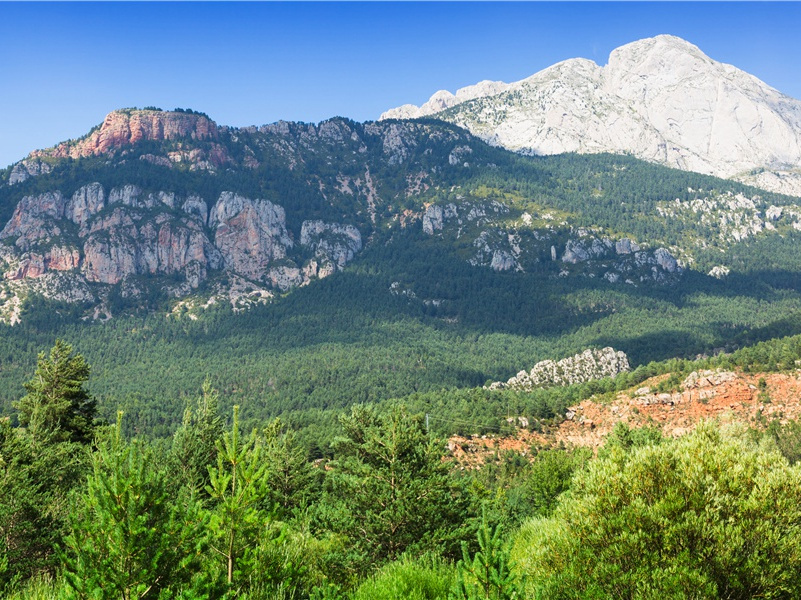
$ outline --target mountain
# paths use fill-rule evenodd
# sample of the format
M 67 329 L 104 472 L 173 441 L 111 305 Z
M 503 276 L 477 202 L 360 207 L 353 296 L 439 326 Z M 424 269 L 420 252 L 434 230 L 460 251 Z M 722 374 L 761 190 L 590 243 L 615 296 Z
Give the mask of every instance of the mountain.
M 801 330 L 795 315 L 801 310 L 801 254 L 801 207 L 797 198 L 762 191 L 733 181 L 669 168 L 619 154 L 524 156 L 489 144 L 452 123 L 431 119 L 358 123 L 338 117 L 315 124 L 281 122 L 259 127 L 228 128 L 195 111 L 147 109 L 115 110 L 84 137 L 34 152 L 0 175 L 0 316 L 0 413 L 18 398 L 40 352 L 58 338 L 71 340 L 93 366 L 92 390 L 108 418 L 124 407 L 134 428 L 166 434 L 183 413 L 184 401 L 210 373 L 228 402 L 242 402 L 244 418 L 257 420 L 280 414 L 296 424 L 317 423 L 354 401 L 376 402 L 449 388 L 472 388 L 507 379 L 532 365 L 610 346 L 625 353 L 633 369 L 652 360 L 714 352 Z
M 0 313 L 7 322 L 18 322 L 24 298 L 33 293 L 57 300 L 90 305 L 86 316 L 108 318 L 125 306 L 147 306 L 156 301 L 193 297 L 202 305 L 223 301 L 239 308 L 262 302 L 342 270 L 369 245 L 408 243 L 412 232 L 420 232 L 473 267 L 552 278 L 597 277 L 612 283 L 675 285 L 687 268 L 724 277 L 752 252 L 740 247 L 778 233 L 782 238 L 801 229 L 801 206 L 791 197 L 765 194 L 746 187 L 660 168 L 623 157 L 535 159 L 496 148 L 448 122 L 429 120 L 358 123 L 338 118 L 314 124 L 280 122 L 260 127 L 232 128 L 218 125 L 205 114 L 185 110 L 125 109 L 113 112 L 84 137 L 34 152 L 5 172 L 0 185 L 0 255 L 4 275 L 0 295 Z M 408 293 L 399 280 L 391 293 Z M 497 89 L 488 82 L 481 91 Z
M 642 159 L 681 169 L 739 180 L 765 189 L 801 196 L 801 102 L 785 95 L 735 67 L 712 60 L 697 47 L 675 36 L 662 35 L 625 45 L 613 51 L 604 67 L 582 57 L 563 61 L 516 83 L 484 82 L 460 90 L 454 95 L 441 90 L 420 108 L 408 105 L 382 113 L 381 120 L 433 116 L 462 126 L 492 144 L 525 154 L 548 155 L 568 152 L 591 153 L 608 152 L 632 154 Z
M 577 239 L 561 241 L 569 227 L 564 220 L 555 235 L 518 235 L 499 228 L 512 219 L 528 230 L 533 216 L 490 197 L 495 193 L 489 187 L 484 194 L 442 193 L 468 178 L 485 178 L 499 169 L 508 170 L 520 159 L 490 147 L 464 131 L 442 123 L 355 123 L 338 118 L 315 125 L 287 123 L 240 129 L 221 127 L 201 113 L 128 109 L 111 112 L 98 127 L 80 139 L 33 152 L 10 169 L 0 190 L 0 217 L 5 223 L 0 233 L 0 255 L 4 260 L 5 318 L 16 322 L 21 298 L 31 291 L 54 299 L 93 304 L 93 317 L 111 315 L 110 296 L 142 301 L 156 290 L 170 297 L 185 297 L 205 287 L 207 295 L 245 306 L 342 270 L 372 238 L 414 225 L 430 236 L 471 225 L 468 262 L 501 270 L 531 269 L 541 256 L 557 253 L 554 243 L 568 243 L 561 261 L 569 266 L 606 255 L 622 257 L 607 277 L 656 278 L 681 270 L 667 249 L 648 248 L 648 242 L 621 245 L 583 229 L 576 232 Z

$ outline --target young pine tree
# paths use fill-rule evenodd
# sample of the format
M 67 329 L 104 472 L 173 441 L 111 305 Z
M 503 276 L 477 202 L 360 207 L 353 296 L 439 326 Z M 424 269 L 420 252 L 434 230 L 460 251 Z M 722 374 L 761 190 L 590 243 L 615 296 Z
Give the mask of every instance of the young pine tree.
M 182 424 L 175 432 L 169 458 L 169 467 L 173 486 L 178 488 L 184 485 L 204 493 L 209 482 L 209 468 L 216 463 L 218 441 L 221 440 L 224 430 L 223 420 L 219 413 L 219 395 L 208 378 L 203 383 L 201 396 L 197 400 L 194 410 L 189 407 L 185 410 Z
M 522 599 L 523 595 L 515 576 L 511 571 L 509 552 L 504 546 L 501 536 L 501 526 L 490 527 L 486 515 L 483 510 L 481 526 L 477 533 L 479 549 L 471 560 L 466 544 L 462 544 L 463 558 L 457 565 L 457 579 L 449 595 L 449 600 L 513 600 Z
M 267 492 L 266 474 L 267 464 L 261 457 L 262 447 L 254 432 L 243 440 L 239 431 L 238 406 L 234 406 L 232 430 L 224 434 L 222 440 L 217 441 L 217 466 L 209 468 L 209 483 L 206 490 L 215 506 L 212 512 L 210 524 L 211 549 L 224 561 L 228 585 L 233 585 L 235 576 L 244 578 L 240 563 L 245 563 L 258 543 L 259 535 L 265 527 L 269 515 L 261 508 Z
M 137 440 L 127 443 L 122 438 L 118 415 L 118 423 L 109 436 L 98 443 L 98 449 L 93 455 L 92 471 L 82 495 L 62 555 L 65 576 L 75 597 L 85 599 L 119 599 L 123 600 L 159 598 L 161 594 L 188 581 L 195 570 L 200 551 L 203 525 L 198 503 L 191 498 L 172 496 L 166 484 L 166 476 L 151 448 Z

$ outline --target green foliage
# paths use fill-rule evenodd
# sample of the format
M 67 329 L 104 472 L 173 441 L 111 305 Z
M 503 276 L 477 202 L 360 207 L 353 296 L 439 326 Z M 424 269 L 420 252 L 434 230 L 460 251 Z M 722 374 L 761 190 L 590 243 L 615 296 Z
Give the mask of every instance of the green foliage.
M 395 561 L 390 562 L 374 575 L 364 581 L 350 596 L 350 600 L 440 600 L 446 597 L 454 578 L 455 572 L 453 567 L 432 555 L 428 555 L 418 558 L 405 555 Z
M 280 519 L 285 519 L 306 508 L 319 497 L 324 472 L 309 461 L 308 450 L 299 444 L 294 431 L 284 431 L 284 426 L 280 419 L 276 419 L 264 430 L 265 446 L 264 460 L 266 464 L 265 476 L 268 482 L 266 498 L 266 506 L 274 511 L 274 515 Z
M 55 564 L 54 547 L 65 535 L 70 509 L 67 495 L 79 482 L 86 460 L 84 444 L 91 440 L 95 424 L 95 402 L 84 388 L 90 369 L 81 354 L 74 354 L 71 346 L 58 339 L 48 355 L 40 353 L 35 375 L 25 386 L 27 393 L 16 405 L 21 428 L 12 429 L 8 420 L 0 420 L 0 535 L 0 587 L 13 579 L 26 579 L 38 573 L 51 572 Z
M 47 487 L 51 480 L 37 481 L 37 475 L 41 474 L 35 455 L 28 443 L 11 428 L 8 419 L 1 419 L 0 424 L 0 592 L 16 579 L 29 577 L 41 567 L 48 553 L 48 544 L 53 542 L 55 525 L 47 510 L 49 496 Z
M 639 448 L 650 446 L 657 445 L 664 441 L 661 429 L 657 426 L 650 427 L 632 428 L 625 422 L 619 421 L 614 427 L 612 431 L 607 438 L 604 446 L 599 453 L 599 456 L 607 456 L 618 451 L 631 452 Z
M 68 584 L 62 579 L 54 579 L 48 575 L 44 575 L 35 577 L 27 581 L 22 585 L 9 592 L 4 595 L 5 600 L 65 600 L 68 596 Z
M 540 516 L 547 516 L 554 510 L 561 495 L 570 488 L 574 474 L 584 468 L 588 463 L 591 457 L 590 451 L 585 449 L 567 450 L 552 450 L 541 451 L 537 456 L 531 467 L 524 484 L 530 508 L 529 514 Z
M 777 420 L 773 420 L 768 426 L 765 434 L 774 441 L 778 449 L 791 465 L 797 465 L 801 460 L 801 423 L 797 420 L 791 420 L 784 424 Z
M 53 441 L 69 441 L 85 443 L 91 440 L 96 412 L 96 401 L 90 397 L 84 386 L 89 377 L 89 367 L 82 355 L 73 353 L 73 347 L 61 340 L 57 340 L 48 357 L 40 352 L 35 377 L 24 385 L 27 393 L 15 406 L 19 412 L 19 423 L 28 429 L 29 434 L 35 443 L 45 443 Z
M 524 597 L 513 570 L 514 566 L 509 559 L 509 552 L 502 538 L 502 530 L 501 526 L 490 527 L 485 511 L 483 511 L 481 525 L 477 531 L 478 550 L 471 559 L 465 542 L 462 547 L 463 557 L 457 565 L 457 577 L 447 597 L 451 600 L 516 600 Z
M 219 393 L 211 387 L 211 381 L 207 377 L 203 384 L 201 396 L 197 399 L 195 408 L 186 407 L 182 424 L 176 431 L 173 438 L 169 460 L 172 483 L 178 488 L 185 486 L 203 493 L 209 484 L 209 467 L 213 466 L 217 457 L 217 444 L 224 432 L 224 424 L 219 412 Z
M 239 408 L 235 405 L 231 431 L 225 433 L 217 443 L 217 466 L 209 468 L 209 485 L 205 488 L 215 505 L 210 520 L 210 549 L 221 558 L 229 586 L 247 577 L 256 566 L 251 560 L 253 551 L 257 544 L 259 534 L 267 523 L 267 513 L 260 506 L 267 492 L 266 470 L 268 465 L 262 461 L 262 447 L 254 432 L 243 440 L 239 430 Z
M 164 471 L 158 468 L 159 461 L 151 448 L 137 441 L 126 443 L 121 436 L 120 424 L 99 441 L 97 451 L 93 455 L 93 470 L 79 500 L 62 556 L 66 577 L 77 598 L 107 599 L 160 598 L 164 591 L 189 580 L 196 566 L 201 547 L 203 525 L 198 503 L 188 493 L 175 497 L 169 493 Z
M 344 434 L 335 441 L 335 457 L 328 480 L 332 496 L 340 505 L 339 518 L 333 523 L 333 529 L 345 533 L 352 548 L 364 563 L 362 568 L 397 558 L 403 553 L 444 548 L 453 543 L 454 531 L 464 516 L 465 500 L 460 489 L 448 474 L 448 466 L 441 460 L 445 449 L 442 442 L 427 435 L 421 416 L 412 416 L 402 407 L 396 407 L 383 414 L 373 406 L 355 405 L 349 415 L 339 418 Z
M 570 495 L 564 497 L 551 517 L 530 520 L 517 534 L 512 556 L 529 579 L 526 593 L 555 599 L 616 597 L 637 598 L 797 598 L 801 571 L 801 543 L 796 531 L 801 512 L 801 470 L 790 466 L 774 447 L 753 444 L 743 432 L 724 432 L 708 424 L 681 438 L 627 451 L 618 446 L 577 476 Z

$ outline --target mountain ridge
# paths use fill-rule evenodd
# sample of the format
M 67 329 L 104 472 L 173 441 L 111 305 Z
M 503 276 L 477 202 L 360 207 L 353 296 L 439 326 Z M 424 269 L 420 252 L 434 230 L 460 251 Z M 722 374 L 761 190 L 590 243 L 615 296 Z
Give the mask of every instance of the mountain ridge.
M 90 304 L 89 316 L 107 318 L 123 305 L 153 306 L 149 298 L 167 298 L 177 305 L 208 306 L 208 302 L 230 302 L 237 309 L 266 301 L 344 269 L 370 245 L 412 244 L 453 254 L 472 268 L 539 277 L 545 280 L 597 278 L 618 286 L 678 286 L 689 269 L 723 278 L 744 268 L 743 256 L 752 261 L 749 245 L 782 246 L 777 265 L 789 265 L 782 240 L 801 230 L 801 205 L 793 198 L 761 193 L 740 185 L 671 170 L 616 155 L 562 155 L 545 159 L 522 156 L 488 144 L 457 125 L 434 119 L 358 123 L 339 117 L 316 124 L 280 122 L 262 127 L 222 127 L 200 112 L 126 109 L 114 111 L 84 137 L 35 152 L 2 175 L 0 191 L 0 268 L 0 316 L 8 322 L 18 322 L 23 299 L 33 292 L 57 300 Z M 388 280 L 387 292 L 433 307 L 454 306 L 436 294 L 416 295 L 413 277 Z
M 632 153 L 639 158 L 677 168 L 734 179 L 773 191 L 801 196 L 801 102 L 779 92 L 748 73 L 709 58 L 697 46 L 674 36 L 663 35 L 626 44 L 612 51 L 606 66 L 599 66 L 589 59 L 577 58 L 562 61 L 520 81 L 496 86 L 497 92 L 484 87 L 476 97 L 464 100 L 438 92 L 419 109 L 410 105 L 384 112 L 381 119 L 433 116 L 458 124 L 490 143 L 521 153 L 544 155 L 571 152 L 589 153 L 604 152 Z M 433 102 L 435 97 L 446 98 L 446 107 Z

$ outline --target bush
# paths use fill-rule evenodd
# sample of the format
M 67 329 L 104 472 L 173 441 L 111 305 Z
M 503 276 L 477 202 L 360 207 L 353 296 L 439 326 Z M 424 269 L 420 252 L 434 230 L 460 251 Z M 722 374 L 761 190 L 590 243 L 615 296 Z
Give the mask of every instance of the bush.
M 801 535 L 797 529 L 801 518 L 801 467 L 791 466 L 772 443 L 754 443 L 743 430 L 722 431 L 711 424 L 703 424 L 694 432 L 682 438 L 628 451 L 615 447 L 576 476 L 570 495 L 562 498 L 552 517 L 529 520 L 516 536 L 512 558 L 527 577 L 529 596 L 552 598 L 793 598 L 801 597 Z
M 438 600 L 446 597 L 455 575 L 454 568 L 438 559 L 430 556 L 415 559 L 405 555 L 398 560 L 388 564 L 375 575 L 361 584 L 352 596 L 352 600 Z

